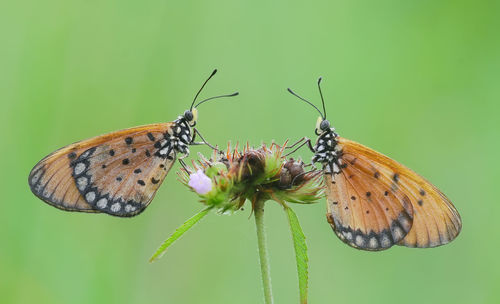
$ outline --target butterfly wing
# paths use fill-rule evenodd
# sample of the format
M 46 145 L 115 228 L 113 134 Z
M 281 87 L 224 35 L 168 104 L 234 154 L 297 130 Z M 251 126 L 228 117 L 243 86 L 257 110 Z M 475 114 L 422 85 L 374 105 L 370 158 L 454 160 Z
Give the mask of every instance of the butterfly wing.
M 118 216 L 134 216 L 143 211 L 151 201 L 174 162 L 174 157 L 166 158 L 157 153 L 164 142 L 164 138 L 171 127 L 173 123 L 161 123 L 123 130 L 96 137 L 69 145 L 54 152 L 43 159 L 33 168 L 29 176 L 29 182 L 32 192 L 41 199 L 58 208 L 70 211 L 95 212 L 102 212 Z
M 343 168 L 340 174 L 336 175 L 333 182 L 330 174 L 325 174 L 327 202 L 327 218 L 339 238 L 352 247 L 367 250 L 382 250 L 390 247 L 403 239 L 410 229 L 413 221 L 413 209 L 409 198 L 403 193 L 390 191 L 390 182 L 386 181 L 378 182 L 371 171 L 368 163 L 362 162 L 359 158 L 355 160 L 347 155 L 344 155 L 343 160 L 347 167 Z M 387 179 L 381 174 L 378 179 Z M 352 166 L 349 161 L 353 162 Z
M 341 158 L 344 166 L 341 173 L 335 176 L 335 183 L 327 184 L 327 197 L 329 217 L 333 228 L 339 237 L 352 246 L 367 250 L 383 250 L 395 244 L 423 248 L 439 246 L 448 243 L 457 236 L 461 228 L 460 216 L 448 198 L 434 186 L 422 177 L 406 167 L 391 159 L 377 152 L 358 143 L 339 137 L 338 141 L 343 153 Z M 358 201 L 351 199 L 352 195 L 362 198 Z M 351 239 L 347 238 L 349 230 L 353 231 Z M 349 211 L 346 207 L 354 210 Z

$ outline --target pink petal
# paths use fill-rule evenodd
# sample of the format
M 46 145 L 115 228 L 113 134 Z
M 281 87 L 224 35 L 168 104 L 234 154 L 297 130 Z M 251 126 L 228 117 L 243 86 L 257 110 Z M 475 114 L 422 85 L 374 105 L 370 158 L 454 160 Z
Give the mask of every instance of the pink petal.
M 188 185 L 192 188 L 199 194 L 205 194 L 212 190 L 212 182 L 210 178 L 206 176 L 202 170 L 201 169 L 194 173 L 190 174 L 190 179 L 188 183 Z

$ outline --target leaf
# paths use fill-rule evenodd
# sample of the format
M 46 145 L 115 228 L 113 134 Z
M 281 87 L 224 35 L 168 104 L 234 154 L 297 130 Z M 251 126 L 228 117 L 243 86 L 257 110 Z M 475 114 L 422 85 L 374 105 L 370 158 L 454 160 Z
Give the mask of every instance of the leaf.
M 291 208 L 286 206 L 285 209 L 287 213 L 292 235 L 293 240 L 294 244 L 297 267 L 299 284 L 300 302 L 302 304 L 307 304 L 308 280 L 308 265 L 307 246 L 305 241 L 305 237 L 303 233 L 297 217 Z
M 210 207 L 201 211 L 190 218 L 184 223 L 179 227 L 176 230 L 168 239 L 163 242 L 163 243 L 157 250 L 150 259 L 149 262 L 152 262 L 161 257 L 169 246 L 173 243 L 179 238 L 188 230 L 192 227 L 199 221 L 210 211 L 211 207 Z

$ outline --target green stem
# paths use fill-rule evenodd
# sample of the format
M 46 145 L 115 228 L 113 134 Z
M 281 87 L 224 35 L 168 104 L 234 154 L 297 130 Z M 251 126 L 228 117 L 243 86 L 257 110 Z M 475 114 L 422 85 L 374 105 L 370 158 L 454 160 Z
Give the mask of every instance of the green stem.
M 273 302 L 271 281 L 270 268 L 268 258 L 266 237 L 264 223 L 264 206 L 265 200 L 257 199 L 254 204 L 254 212 L 257 234 L 260 261 L 262 280 L 264 292 L 265 304 L 272 304 Z

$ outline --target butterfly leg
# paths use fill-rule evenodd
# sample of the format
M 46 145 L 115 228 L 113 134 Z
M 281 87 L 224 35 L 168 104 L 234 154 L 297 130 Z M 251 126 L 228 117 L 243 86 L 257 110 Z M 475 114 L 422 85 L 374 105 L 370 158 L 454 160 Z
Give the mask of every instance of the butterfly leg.
M 314 168 L 308 171 L 303 172 L 295 176 L 292 180 L 290 184 L 292 187 L 297 179 L 297 178 L 307 175 L 305 174 L 314 173 L 318 173 L 321 171 L 318 171 L 314 166 Z
M 310 150 L 314 153 L 315 151 L 311 143 L 311 141 L 309 138 L 305 137 L 304 138 L 299 141 L 299 142 L 303 141 L 299 146 L 290 152 L 283 156 L 285 156 L 286 157 L 291 154 L 295 152 L 307 144 Z M 291 147 L 295 146 L 298 142 L 290 146 Z
M 190 143 L 190 145 L 201 145 L 205 144 L 207 145 L 214 150 L 218 150 L 218 149 L 206 141 L 199 131 L 195 128 L 193 128 L 193 135 L 192 139 Z M 195 142 L 196 134 L 198 134 L 202 141 L 203 142 Z
M 307 139 L 307 137 L 303 137 L 293 144 L 289 146 L 286 146 L 285 149 L 290 149 L 294 147 L 298 144 L 302 142 Z
M 177 159 L 181 160 L 189 156 L 190 155 L 190 151 L 187 149 L 186 149 L 182 156 L 181 156 Z
M 186 172 L 186 173 L 190 174 L 191 172 L 187 167 L 187 166 L 183 159 L 182 158 L 184 157 L 178 159 L 178 160 L 181 165 Z

